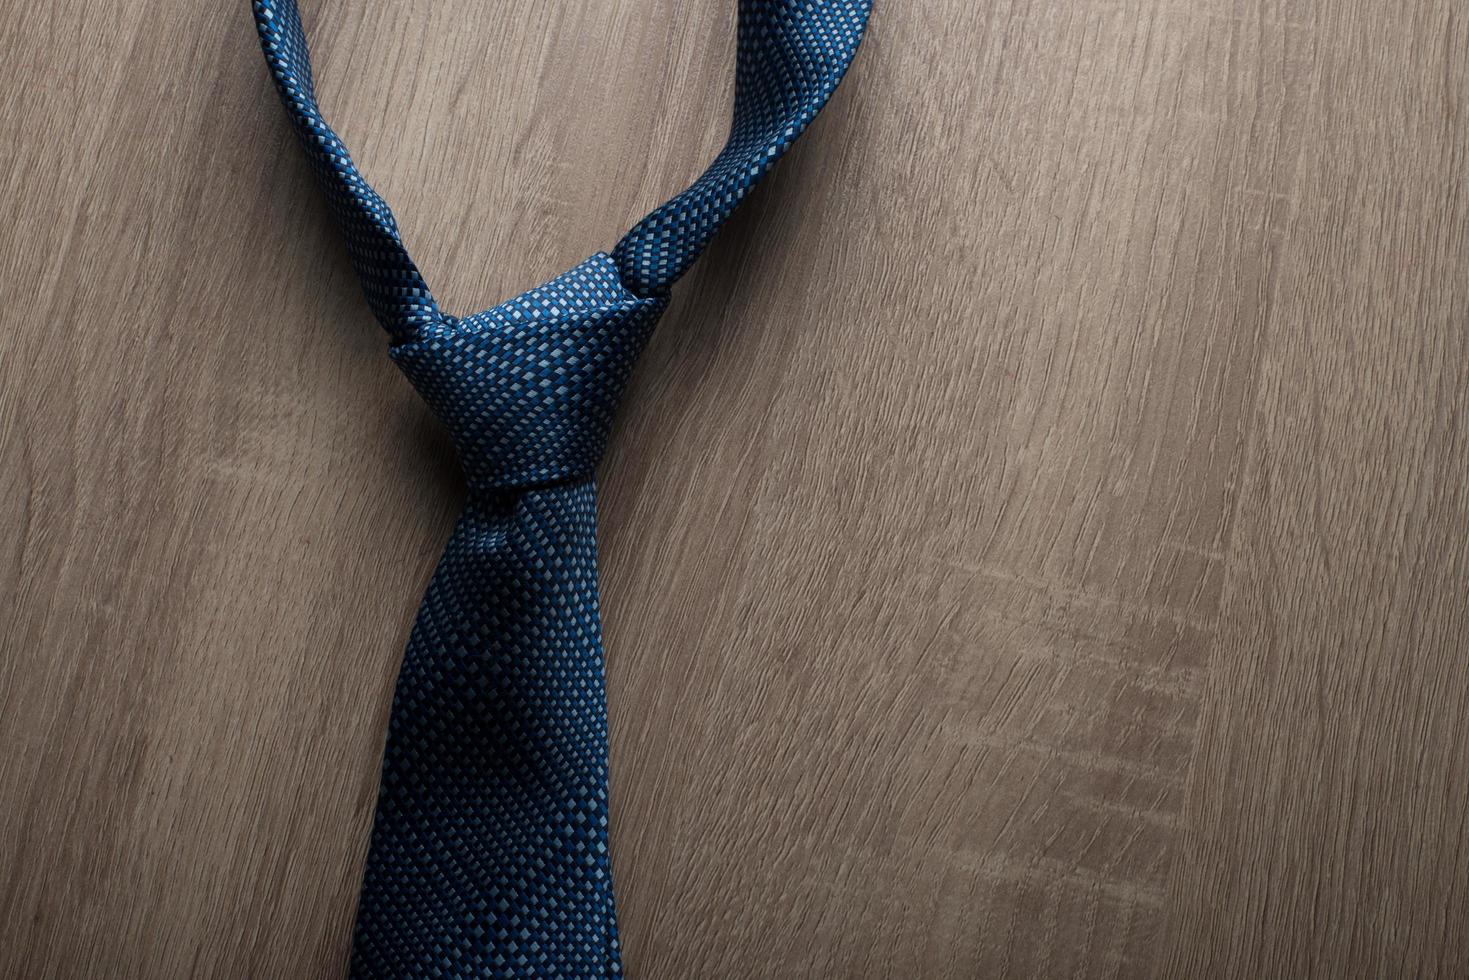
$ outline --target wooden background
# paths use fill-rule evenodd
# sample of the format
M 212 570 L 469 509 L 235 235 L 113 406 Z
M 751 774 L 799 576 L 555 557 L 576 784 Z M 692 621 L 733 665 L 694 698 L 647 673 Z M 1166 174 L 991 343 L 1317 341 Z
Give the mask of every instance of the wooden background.
M 1469 975 L 1469 17 L 1460 0 L 884 0 L 851 76 L 823 116 L 684 282 L 633 382 L 604 472 L 602 543 L 614 752 L 614 864 L 632 978 L 1461 977 Z M 342 975 L 392 680 L 414 608 L 463 494 L 443 436 L 391 365 L 265 76 L 245 2 L 1 2 L 0 189 L 0 976 L 323 978 Z M 456 314 L 488 306 L 583 259 L 692 177 L 719 145 L 730 99 L 733 1 L 312 0 L 305 9 L 326 111 L 389 201 L 441 302 Z

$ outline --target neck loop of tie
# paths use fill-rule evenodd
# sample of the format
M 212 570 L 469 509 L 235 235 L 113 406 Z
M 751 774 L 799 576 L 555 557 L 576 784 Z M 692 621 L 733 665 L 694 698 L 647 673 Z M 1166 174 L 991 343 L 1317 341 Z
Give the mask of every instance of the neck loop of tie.
M 662 297 L 695 261 L 724 221 L 811 122 L 838 85 L 862 38 L 872 0 L 739 0 L 734 110 L 727 144 L 693 185 L 640 220 L 613 248 L 610 257 L 624 292 L 637 299 Z M 390 208 L 358 172 L 343 142 L 325 121 L 317 105 L 308 49 L 295 0 L 252 0 L 257 28 L 271 75 L 346 243 L 371 309 L 396 344 L 464 322 L 441 313 L 405 246 Z M 491 316 L 519 298 L 476 317 Z
M 492 309 L 460 319 L 442 313 L 403 244 L 392 211 L 358 172 L 345 146 L 323 118 L 316 101 L 308 50 L 295 0 L 254 0 L 256 22 L 270 71 L 339 227 L 371 308 L 390 336 L 392 356 L 452 435 L 472 491 L 541 485 L 588 477 L 601 458 L 613 412 L 633 363 L 667 302 L 669 288 L 686 272 L 727 217 L 811 121 L 839 82 L 860 41 L 870 7 L 868 0 L 743 0 L 739 3 L 734 112 L 728 142 L 696 182 L 639 221 L 608 254 L 599 253 L 569 272 Z

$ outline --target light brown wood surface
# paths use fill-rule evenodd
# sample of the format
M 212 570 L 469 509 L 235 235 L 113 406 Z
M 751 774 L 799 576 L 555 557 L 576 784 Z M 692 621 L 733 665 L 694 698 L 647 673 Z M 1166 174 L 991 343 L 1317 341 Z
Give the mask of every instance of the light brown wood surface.
M 631 386 L 603 475 L 601 543 L 614 757 L 614 867 L 632 978 L 1469 977 L 1469 12 L 1459 0 L 886 0 L 848 80 L 816 124 L 686 278 Z M 392 682 L 415 605 L 463 494 L 445 439 L 390 362 L 267 81 L 245 2 L 1 2 L 0 106 L 0 976 L 25 978 L 341 977 Z M 443 305 L 458 314 L 490 305 L 582 260 L 691 178 L 718 146 L 729 110 L 733 1 L 313 0 L 305 4 L 323 106 L 387 200 Z

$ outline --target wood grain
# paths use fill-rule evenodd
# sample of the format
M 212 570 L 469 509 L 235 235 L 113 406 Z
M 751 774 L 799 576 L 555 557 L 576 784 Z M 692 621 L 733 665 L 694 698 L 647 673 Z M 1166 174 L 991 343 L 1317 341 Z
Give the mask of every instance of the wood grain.
M 1458 977 L 1469 975 L 1469 194 L 1469 17 L 1456 0 L 941 0 L 879 6 L 859 61 L 826 112 L 685 281 L 634 380 L 602 477 L 603 576 L 614 750 L 614 863 L 633 978 Z M 260 65 L 247 3 L 4 3 L 0 234 L 0 975 L 18 977 L 341 977 L 393 678 L 415 604 L 463 495 L 445 440 L 389 361 Z M 388 201 L 442 303 L 456 313 L 484 307 L 573 265 L 695 175 L 721 139 L 730 91 L 734 4 L 649 0 L 315 3 L 305 10 L 326 109 Z

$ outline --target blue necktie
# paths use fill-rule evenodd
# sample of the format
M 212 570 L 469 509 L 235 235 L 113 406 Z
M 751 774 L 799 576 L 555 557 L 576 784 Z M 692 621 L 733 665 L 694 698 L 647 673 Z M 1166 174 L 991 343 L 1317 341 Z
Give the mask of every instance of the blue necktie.
M 398 678 L 353 946 L 352 973 L 361 977 L 608 977 L 622 974 L 608 851 L 607 732 L 596 571 L 594 477 L 620 393 L 677 280 L 692 264 L 728 215 L 813 119 L 845 73 L 863 34 L 872 0 L 739 0 L 734 122 L 726 145 L 695 184 L 642 219 L 612 250 L 488 311 L 460 318 L 441 312 L 404 247 L 392 213 L 359 173 L 316 105 L 308 53 L 295 0 L 255 0 L 255 18 L 270 71 L 345 242 L 371 308 L 390 336 L 390 355 L 448 430 L 466 475 L 468 500 L 420 606 Z

